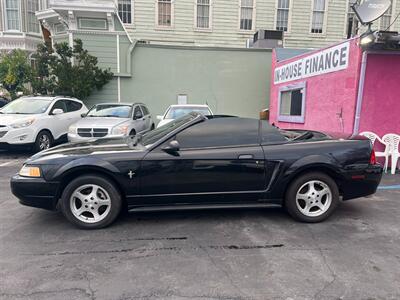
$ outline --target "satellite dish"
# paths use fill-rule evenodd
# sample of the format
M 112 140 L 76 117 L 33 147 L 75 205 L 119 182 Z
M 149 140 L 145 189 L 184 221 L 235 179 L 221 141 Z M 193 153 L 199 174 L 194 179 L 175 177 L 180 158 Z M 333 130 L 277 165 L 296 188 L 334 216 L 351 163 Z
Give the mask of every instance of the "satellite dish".
M 362 25 L 366 25 L 369 24 L 378 19 L 390 8 L 391 4 L 391 0 L 364 0 L 362 4 L 359 5 L 355 4 L 352 8 Z

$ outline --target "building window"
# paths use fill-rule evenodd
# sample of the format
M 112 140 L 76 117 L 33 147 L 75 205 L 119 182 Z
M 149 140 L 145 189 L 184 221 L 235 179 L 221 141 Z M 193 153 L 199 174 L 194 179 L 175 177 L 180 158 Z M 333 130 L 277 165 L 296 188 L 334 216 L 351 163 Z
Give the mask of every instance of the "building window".
M 254 0 L 240 0 L 240 29 L 243 30 L 253 30 L 253 20 L 254 4 Z
M 161 26 L 168 27 L 172 26 L 172 0 L 157 0 L 157 4 L 158 26 Z
M 357 0 L 349 0 L 348 3 L 347 25 L 347 38 L 351 38 L 352 36 L 357 34 L 358 21 L 352 8 L 352 7 L 356 2 L 357 4 Z
M 199 28 L 206 28 L 204 29 L 210 28 L 210 15 L 211 11 L 210 0 L 196 0 L 196 27 Z
M 312 33 L 323 33 L 324 24 L 325 12 L 325 0 L 314 0 L 312 16 L 311 34 Z
M 392 10 L 393 5 L 393 1 L 391 1 L 391 5 L 381 18 L 380 21 L 380 30 L 381 30 L 385 31 L 390 29 L 391 24 Z
M 27 24 L 28 32 L 30 32 L 39 33 L 40 31 L 39 21 L 37 19 L 35 15 L 35 12 L 39 10 L 39 1 L 37 0 L 28 0 L 27 3 Z
M 54 29 L 56 34 L 66 33 L 66 29 L 64 25 L 60 23 L 54 25 Z
M 304 82 L 299 84 L 293 85 L 286 87 L 281 88 L 279 94 L 279 98 L 278 109 L 279 113 L 278 117 L 278 121 L 298 123 L 304 123 L 305 117 L 305 101 L 306 87 Z
M 133 9 L 133 5 L 132 0 L 118 0 L 118 13 L 123 23 L 128 24 L 132 24 L 133 22 L 133 12 L 132 14 Z
M 289 14 L 290 0 L 278 0 L 277 11 L 276 26 L 276 30 L 283 31 L 288 31 Z
M 107 20 L 103 19 L 87 18 L 79 18 L 79 27 L 80 29 L 99 30 L 107 30 Z
M 7 30 L 20 30 L 20 10 L 19 1 L 21 0 L 5 0 L 6 20 L 6 24 Z

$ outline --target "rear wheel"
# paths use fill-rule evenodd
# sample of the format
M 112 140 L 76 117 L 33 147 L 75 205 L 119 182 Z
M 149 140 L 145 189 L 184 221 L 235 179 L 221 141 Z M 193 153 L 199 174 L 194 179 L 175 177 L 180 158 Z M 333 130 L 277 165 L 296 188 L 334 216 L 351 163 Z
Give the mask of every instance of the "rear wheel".
M 77 178 L 67 185 L 63 193 L 61 201 L 61 208 L 64 215 L 70 222 L 79 227 L 85 229 L 98 229 L 106 227 L 115 221 L 121 209 L 122 203 L 120 194 L 114 185 L 107 179 L 103 177 L 95 175 L 86 175 Z
M 34 148 L 33 150 L 36 152 L 40 152 L 41 151 L 46 150 L 52 147 L 54 140 L 53 142 L 53 138 L 50 132 L 46 130 L 42 130 L 44 131 L 39 132 L 35 141 Z
M 288 212 L 293 218 L 299 221 L 313 223 L 320 222 L 328 218 L 333 212 L 339 204 L 339 193 L 338 188 L 334 180 L 326 174 L 317 172 L 313 172 L 302 175 L 293 181 L 287 192 L 285 200 L 285 205 Z

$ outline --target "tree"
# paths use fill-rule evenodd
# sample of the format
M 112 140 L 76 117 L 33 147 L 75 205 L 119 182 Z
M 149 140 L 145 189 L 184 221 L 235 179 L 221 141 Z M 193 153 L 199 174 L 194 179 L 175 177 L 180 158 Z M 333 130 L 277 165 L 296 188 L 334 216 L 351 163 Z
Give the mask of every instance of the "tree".
M 36 69 L 32 85 L 35 92 L 43 94 L 55 94 L 75 97 L 81 99 L 86 99 L 95 89 L 99 90 L 112 79 L 113 73 L 109 70 L 102 70 L 97 66 L 98 62 L 97 58 L 89 54 L 87 50 L 83 49 L 83 42 L 77 38 L 72 49 L 67 43 L 54 44 L 54 50 L 47 45 L 43 44 L 39 46 L 34 58 L 36 59 Z
M 24 85 L 28 84 L 31 80 L 32 76 L 32 69 L 28 61 L 27 55 L 24 51 L 19 49 L 16 49 L 7 54 L 0 57 L 0 83 L 6 90 L 10 92 L 11 96 L 13 99 L 17 97 L 17 92 L 26 92 L 27 90 Z

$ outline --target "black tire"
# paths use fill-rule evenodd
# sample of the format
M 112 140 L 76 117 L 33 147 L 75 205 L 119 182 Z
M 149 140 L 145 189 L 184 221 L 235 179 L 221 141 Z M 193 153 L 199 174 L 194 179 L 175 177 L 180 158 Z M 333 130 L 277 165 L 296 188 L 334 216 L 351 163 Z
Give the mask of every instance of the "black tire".
M 36 138 L 33 148 L 34 153 L 35 152 L 39 152 L 45 150 L 46 150 L 52 147 L 54 143 L 54 140 L 52 134 L 47 130 L 44 130 L 40 131 Z M 44 140 L 43 140 L 44 138 L 47 142 L 48 140 L 48 144 L 44 145 Z
M 135 136 L 136 135 L 136 131 L 133 129 L 132 129 L 129 134 L 129 136 Z
M 317 172 L 310 172 L 299 176 L 291 183 L 287 191 L 285 199 L 285 207 L 289 214 L 297 221 L 311 223 L 317 223 L 326 220 L 335 210 L 339 204 L 340 200 L 340 194 L 336 183 L 331 177 L 323 173 Z M 321 198 L 311 198 L 311 209 L 315 209 L 315 214 L 321 213 L 320 215 L 310 216 L 303 213 L 299 208 L 297 204 L 297 193 L 303 191 L 302 187 L 310 181 L 318 181 L 324 183 L 329 189 L 331 193 L 331 201 L 329 206 L 327 206 L 327 210 L 322 213 L 322 210 L 318 207 L 316 202 L 322 203 L 322 201 L 326 202 L 328 198 L 324 196 Z M 305 208 L 306 201 L 303 205 L 301 198 L 299 201 L 300 208 Z M 307 187 L 304 187 L 305 190 Z
M 121 211 L 122 205 L 122 201 L 120 193 L 113 183 L 107 178 L 97 175 L 85 175 L 77 178 L 69 183 L 63 191 L 60 203 L 61 210 L 69 222 L 82 229 L 99 229 L 107 227 L 115 221 Z M 98 186 L 105 191 L 109 195 L 109 199 L 111 203 L 110 208 L 106 216 L 98 222 L 87 223 L 83 221 L 74 215 L 71 206 L 72 196 L 76 190 L 87 185 L 94 185 Z M 86 195 L 88 202 L 87 204 L 90 206 L 90 195 Z M 83 201 L 81 206 L 84 206 Z M 88 210 L 90 214 L 89 208 Z

